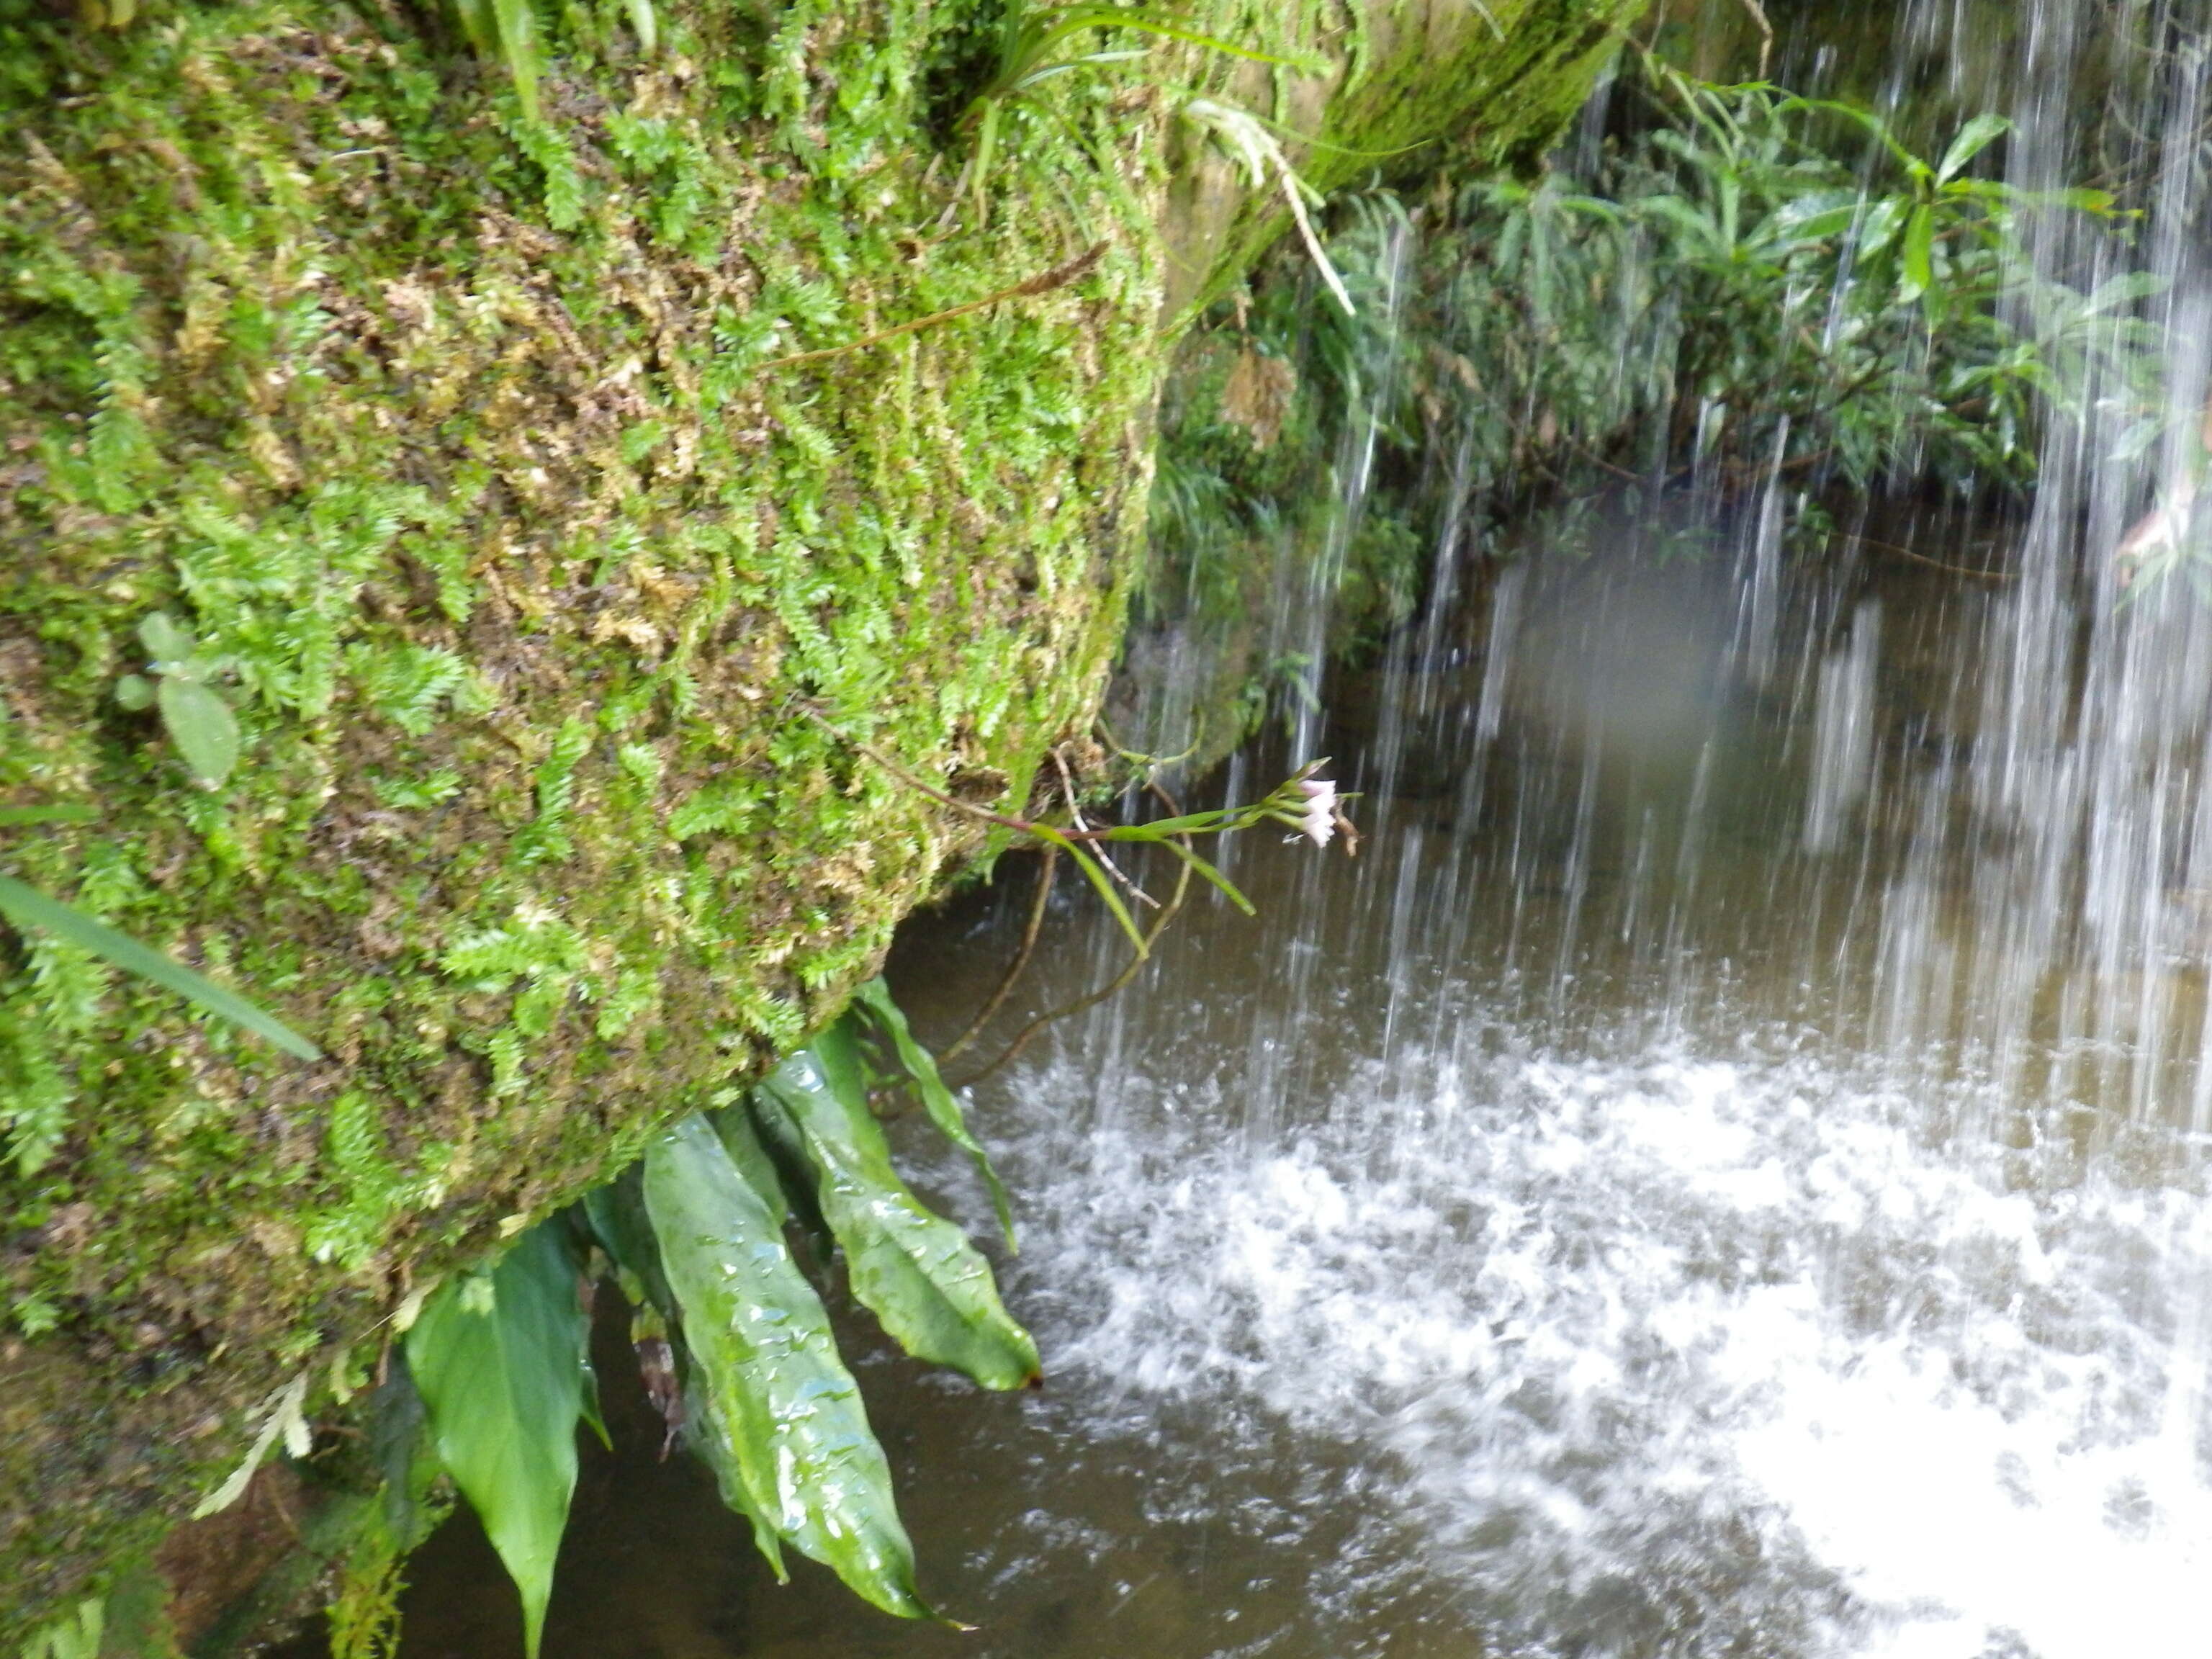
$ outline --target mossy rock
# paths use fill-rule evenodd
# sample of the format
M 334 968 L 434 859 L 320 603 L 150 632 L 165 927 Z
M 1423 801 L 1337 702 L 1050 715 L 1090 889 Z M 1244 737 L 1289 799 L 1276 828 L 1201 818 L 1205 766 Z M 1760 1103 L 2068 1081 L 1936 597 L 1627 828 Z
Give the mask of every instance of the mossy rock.
M 88 823 L 0 830 L 0 865 L 264 1004 L 326 1053 L 303 1064 L 40 935 L 0 943 L 0 1651 L 174 1523 L 238 1459 L 264 1401 L 305 1367 L 343 1386 L 408 1293 L 626 1164 L 657 1127 L 740 1085 L 836 1010 L 906 911 L 989 848 L 985 825 L 898 782 L 857 746 L 878 747 L 967 800 L 1018 807 L 1049 748 L 1088 729 L 1137 573 L 1170 270 L 1214 285 L 1263 238 L 1173 215 L 1173 100 L 1133 75 L 1058 76 L 1051 114 L 1018 114 L 979 206 L 951 197 L 965 155 L 957 119 L 997 5 L 967 0 L 661 7 L 658 50 L 642 52 L 621 3 L 551 4 L 541 119 L 422 13 L 334 0 L 150 7 L 118 29 L 3 0 L 0 7 L 0 806 L 85 805 Z M 194 777 L 159 715 L 117 701 L 154 612 L 190 629 L 242 732 L 242 757 L 219 785 Z M 1498 134 L 1524 141 L 1578 96 L 1607 3 L 1492 4 L 1516 96 Z M 1422 49 L 1376 0 L 1346 28 L 1331 7 L 1296 21 L 1336 97 L 1388 86 L 1381 137 L 1403 143 Z M 875 347 L 779 364 L 1022 284 L 1099 246 L 1082 275 Z M 1447 133 L 1501 95 L 1497 76 L 1428 88 L 1414 125 Z M 1165 85 L 1201 84 L 1219 60 L 1182 50 L 1149 66 Z M 1220 33 L 1284 25 L 1259 4 L 1210 9 Z M 1379 118 L 1354 112 L 1328 131 L 1350 144 Z

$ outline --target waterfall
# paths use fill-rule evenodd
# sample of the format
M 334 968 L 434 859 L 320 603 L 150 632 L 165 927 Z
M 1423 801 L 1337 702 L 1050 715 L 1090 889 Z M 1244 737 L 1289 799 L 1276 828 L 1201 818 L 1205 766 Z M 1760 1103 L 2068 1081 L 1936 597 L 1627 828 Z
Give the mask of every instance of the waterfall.
M 1293 711 L 1276 763 L 1335 748 L 1372 834 L 1356 866 L 1240 848 L 1264 923 L 1209 911 L 1147 975 L 1140 1001 L 1092 1016 L 1002 1094 L 1041 1222 L 1018 1282 L 1040 1303 L 1069 1389 L 1035 1431 L 1141 1462 L 1164 1524 L 1210 1539 L 1218 1608 L 1165 1639 L 1172 1654 L 1876 1655 L 2066 1659 L 2201 1647 L 2197 1581 L 2212 1559 L 2212 1443 L 2203 1410 L 2212 1228 L 2203 1167 L 2211 1071 L 2212 611 L 2185 573 L 2132 588 L 2115 553 L 2148 512 L 2186 501 L 2207 376 L 2203 15 L 2062 0 L 1991 9 L 1926 0 L 1900 17 L 1889 79 L 2005 103 L 2009 182 L 2030 192 L 2075 184 L 2130 131 L 2151 207 L 2130 248 L 2049 215 L 2028 255 L 2087 292 L 2131 261 L 2154 276 L 2172 410 L 2166 439 L 2138 455 L 2093 384 L 2081 422 L 2051 425 L 2033 509 L 1990 566 L 1957 544 L 1969 520 L 1910 506 L 1870 508 L 1854 532 L 1903 556 L 1808 565 L 1784 547 L 1801 498 L 1779 466 L 1735 506 L 1701 492 L 1604 516 L 1580 559 L 1509 558 L 1474 512 L 1448 514 L 1431 553 L 1427 600 L 1347 704 Z M 1327 560 L 1272 613 L 1273 649 L 1312 653 L 1326 637 Z M 1339 441 L 1339 537 L 1365 508 L 1373 428 L 1352 419 Z M 1465 472 L 1466 435 L 1432 430 L 1428 465 Z

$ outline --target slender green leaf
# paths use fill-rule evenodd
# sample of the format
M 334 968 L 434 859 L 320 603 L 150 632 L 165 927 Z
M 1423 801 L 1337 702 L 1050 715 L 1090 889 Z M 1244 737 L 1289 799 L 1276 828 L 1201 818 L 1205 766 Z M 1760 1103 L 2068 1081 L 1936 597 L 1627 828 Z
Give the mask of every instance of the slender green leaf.
M 489 0 L 497 33 L 499 55 L 510 72 L 524 117 L 533 122 L 538 118 L 538 82 L 541 71 L 535 14 L 531 0 Z
M 1934 218 L 1931 206 L 1924 204 L 1916 208 L 1906 225 L 1902 246 L 1901 264 L 1903 278 L 1902 296 L 1908 299 L 1929 292 L 1933 283 L 1932 259 L 1934 236 Z
M 188 769 L 198 781 L 211 788 L 225 781 L 239 759 L 240 738 L 235 717 L 220 695 L 206 685 L 171 673 L 160 678 L 157 697 L 164 725 Z
M 1938 164 L 1935 174 L 1938 183 L 1950 180 L 1982 150 L 2012 127 L 2011 120 L 2001 115 L 1984 112 L 1966 123 Z
M 2109 215 L 2114 208 L 2116 198 L 2110 191 L 2093 188 L 2069 188 L 2051 192 L 2038 200 L 2099 216 Z
M 1152 842 L 1174 835 L 1206 833 L 1223 829 L 1229 820 L 1239 818 L 1251 808 L 1214 809 L 1137 824 L 1116 825 L 1104 830 L 1105 840 Z
M 1009 1197 L 983 1148 L 969 1130 L 959 1100 L 944 1083 L 932 1053 L 914 1036 L 904 1015 L 891 997 L 887 985 L 879 976 L 860 987 L 854 998 L 890 1038 L 895 1052 L 928 1117 L 940 1133 L 968 1155 L 990 1194 L 998 1218 L 1010 1250 L 1017 1249 Z
M 122 969 L 181 994 L 212 1013 L 257 1034 L 304 1060 L 320 1060 L 322 1051 L 256 1006 L 161 954 L 71 907 L 11 878 L 0 878 L 0 914 L 19 929 L 36 926 Z
M 587 1334 L 574 1262 L 555 1229 L 540 1225 L 526 1232 L 488 1278 L 468 1274 L 450 1280 L 428 1299 L 405 1339 L 409 1366 L 424 1401 L 439 1456 L 475 1510 L 521 1595 L 528 1653 L 538 1651 L 558 1548 L 574 1485 L 577 1464 L 575 1435 L 583 1405 L 584 1375 L 580 1362 Z
M 471 47 L 482 58 L 493 58 L 498 56 L 498 27 L 489 0 L 453 0 L 454 13 Z
M 97 809 L 83 805 L 52 805 L 0 809 L 0 829 L 56 823 L 77 823 L 91 822 L 98 817 Z
M 1045 81 L 1060 75 L 1103 63 L 1140 59 L 1149 55 L 1149 49 L 1139 49 L 1093 52 L 1079 58 L 1054 62 L 1032 70 L 1006 89 L 1006 95 L 1026 92 Z
M 909 1354 L 959 1370 L 986 1388 L 1011 1390 L 1036 1382 L 1040 1366 L 1034 1340 L 1004 1310 L 988 1264 L 958 1228 L 931 1212 L 906 1188 L 891 1164 L 889 1147 L 860 1089 L 834 1082 L 821 1050 L 852 1042 L 842 1025 L 781 1064 L 763 1085 L 762 1095 L 789 1116 L 818 1171 L 817 1198 L 843 1250 L 854 1293 Z
M 1929 174 L 1927 165 L 1897 139 L 1886 121 L 1869 112 L 1838 100 L 1795 98 L 1784 100 L 1778 108 L 1778 113 L 1803 109 L 1839 115 L 1861 126 L 1886 147 L 1910 175 L 1917 177 Z
M 1039 837 L 1060 848 L 1096 889 L 1130 940 L 1139 960 L 1148 957 L 1149 950 L 1143 934 L 1107 874 L 1093 855 L 1060 833 L 1039 824 L 1034 831 Z
M 766 1520 L 785 1540 L 830 1568 L 865 1600 L 902 1617 L 931 1616 L 915 1588 L 912 1547 L 896 1514 L 886 1461 L 867 1424 L 858 1388 L 841 1359 L 820 1299 L 799 1272 L 767 1204 L 743 1176 L 714 1129 L 695 1114 L 653 1142 L 645 1158 L 644 1193 L 665 1272 L 681 1309 L 683 1334 L 701 1380 L 699 1419 L 742 1496 L 742 1510 Z
M 1218 890 L 1246 915 L 1256 915 L 1255 908 L 1249 899 L 1214 865 L 1179 842 L 1172 839 L 1165 842 L 1166 847 L 1199 874 Z
M 1113 5 L 1090 5 L 1066 8 L 1042 41 L 1040 50 L 1048 50 L 1073 33 L 1091 27 L 1126 27 L 1249 60 L 1285 68 L 1298 67 L 1290 60 L 1200 32 L 1157 15 L 1148 15 Z
M 648 56 L 654 52 L 657 43 L 657 15 L 652 0 L 628 0 L 628 9 L 634 33 L 637 37 L 641 52 Z

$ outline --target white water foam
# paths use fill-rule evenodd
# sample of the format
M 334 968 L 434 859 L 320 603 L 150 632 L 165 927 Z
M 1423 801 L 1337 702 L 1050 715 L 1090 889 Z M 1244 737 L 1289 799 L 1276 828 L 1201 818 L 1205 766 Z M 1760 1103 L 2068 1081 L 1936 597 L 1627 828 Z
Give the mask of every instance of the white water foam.
M 1072 1127 L 1069 1109 L 1097 1085 L 1066 1060 L 1024 1079 L 1030 1136 L 1014 1158 L 1037 1226 L 1019 1274 L 1064 1385 L 1154 1440 L 1183 1435 L 1199 1462 L 1237 1443 L 1277 1456 L 1283 1437 L 1364 1472 L 1357 1490 L 1498 1652 L 1553 1655 L 1881 1656 L 1881 1659 L 2089 1659 L 2204 1651 L 2203 1584 L 2212 1559 L 2212 1468 L 2198 1403 L 2212 1213 L 2202 1196 L 2081 1176 L 2070 1146 L 1964 1156 L 1929 1126 L 1960 1116 L 1802 1055 L 1712 1057 L 1679 1042 L 1622 1062 L 1526 1054 L 1349 1077 L 1322 1117 L 1256 1146 L 1226 1128 L 1219 1094 L 1141 1074 L 1123 1081 L 1107 1128 Z

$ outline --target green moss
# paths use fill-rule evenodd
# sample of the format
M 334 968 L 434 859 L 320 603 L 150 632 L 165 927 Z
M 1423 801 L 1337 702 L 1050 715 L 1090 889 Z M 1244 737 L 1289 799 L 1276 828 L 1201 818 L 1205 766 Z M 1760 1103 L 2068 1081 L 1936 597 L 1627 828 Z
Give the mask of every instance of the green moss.
M 985 220 L 937 228 L 958 158 L 941 156 L 945 72 L 988 10 L 981 0 L 663 8 L 663 49 L 641 59 L 617 5 L 566 4 L 536 124 L 501 81 L 397 9 L 321 0 L 160 9 L 125 31 L 88 32 L 31 0 L 0 3 L 0 805 L 83 802 L 100 814 L 85 827 L 3 832 L 0 865 L 239 988 L 325 1047 L 326 1064 L 300 1066 L 55 941 L 21 940 L 0 994 L 0 1646 L 174 1521 L 240 1454 L 252 1406 L 296 1369 L 365 1335 L 417 1284 L 629 1161 L 655 1127 L 790 1048 L 874 967 L 898 918 L 981 846 L 973 825 L 894 782 L 837 734 L 878 744 L 918 770 L 1018 804 L 1048 746 L 1087 727 L 1138 569 L 1165 263 L 1155 229 L 1171 133 L 1160 102 L 1095 76 L 1060 77 L 1054 115 L 1015 121 Z M 225 658 L 246 755 L 220 791 L 194 786 L 153 716 L 115 703 L 142 617 L 160 608 Z M 784 368 L 769 363 L 1002 289 L 1103 239 L 1106 256 L 1083 281 L 859 353 Z

